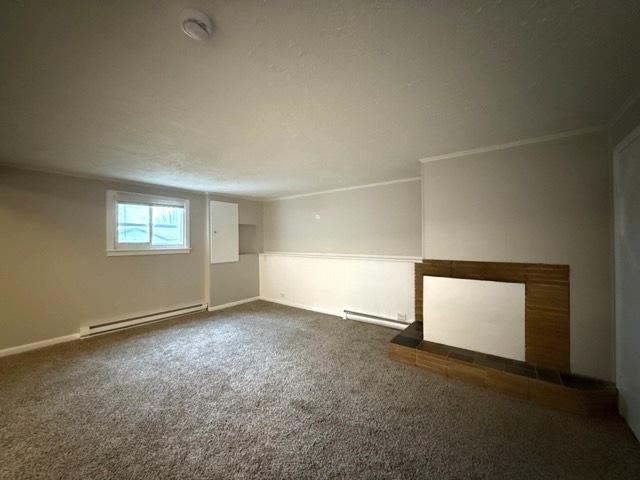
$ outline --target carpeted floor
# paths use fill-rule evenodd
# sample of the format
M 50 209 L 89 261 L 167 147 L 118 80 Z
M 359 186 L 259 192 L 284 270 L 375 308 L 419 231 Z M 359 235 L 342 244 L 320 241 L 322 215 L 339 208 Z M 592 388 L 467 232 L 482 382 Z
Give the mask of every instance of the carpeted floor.
M 640 445 L 620 419 L 587 419 L 547 409 L 391 362 L 387 357 L 387 344 L 396 331 L 262 302 L 257 302 L 211 314 L 184 318 L 0 359 L 0 478 L 104 479 L 329 478 L 472 478 L 537 479 L 640 478 Z

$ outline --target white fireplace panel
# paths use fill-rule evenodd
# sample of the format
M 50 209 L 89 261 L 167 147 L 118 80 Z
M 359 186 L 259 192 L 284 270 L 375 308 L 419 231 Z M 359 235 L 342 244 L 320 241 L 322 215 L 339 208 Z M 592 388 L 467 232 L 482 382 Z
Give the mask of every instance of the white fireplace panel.
M 430 341 L 519 360 L 525 360 L 525 284 L 425 276 L 423 282 L 423 317 L 424 339 Z

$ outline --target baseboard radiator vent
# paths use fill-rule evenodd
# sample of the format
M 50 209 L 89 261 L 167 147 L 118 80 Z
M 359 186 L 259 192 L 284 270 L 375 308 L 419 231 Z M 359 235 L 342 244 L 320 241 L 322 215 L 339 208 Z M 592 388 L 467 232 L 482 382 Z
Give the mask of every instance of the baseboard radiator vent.
M 399 321 L 365 313 L 348 310 L 344 310 L 344 319 L 350 319 L 372 324 L 396 329 L 401 330 L 405 329 L 408 325 L 408 323 L 401 322 Z
M 187 314 L 204 311 L 208 308 L 206 304 L 195 305 L 184 307 L 158 312 L 117 320 L 89 326 L 83 326 L 80 332 L 80 336 L 84 338 L 94 335 L 124 329 L 149 323 L 176 317 Z

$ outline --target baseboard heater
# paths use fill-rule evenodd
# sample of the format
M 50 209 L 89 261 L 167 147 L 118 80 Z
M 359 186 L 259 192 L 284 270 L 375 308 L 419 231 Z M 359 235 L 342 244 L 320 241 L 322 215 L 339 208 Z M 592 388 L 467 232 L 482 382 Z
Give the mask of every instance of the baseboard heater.
M 81 338 L 99 334 L 128 328 L 175 317 L 191 313 L 203 311 L 207 309 L 207 305 L 203 304 L 195 305 L 157 312 L 104 323 L 82 327 L 80 333 Z
M 405 329 L 409 324 L 379 316 L 348 310 L 344 310 L 344 319 L 351 319 L 359 321 L 376 325 L 388 327 L 396 329 L 401 330 Z

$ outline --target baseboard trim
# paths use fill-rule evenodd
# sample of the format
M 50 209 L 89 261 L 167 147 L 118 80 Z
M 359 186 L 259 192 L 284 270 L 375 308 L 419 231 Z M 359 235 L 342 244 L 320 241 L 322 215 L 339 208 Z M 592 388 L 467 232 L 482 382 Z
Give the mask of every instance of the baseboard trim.
M 86 326 L 82 326 L 80 330 L 80 335 L 82 338 L 109 333 L 170 319 L 176 318 L 185 315 L 201 312 L 206 310 L 206 304 L 197 304 L 192 306 L 180 307 L 160 312 L 149 313 L 121 319 L 111 320 L 97 324 Z
M 344 316 L 345 320 L 349 320 L 376 325 L 399 330 L 403 330 L 407 328 L 411 324 L 409 323 L 397 321 L 390 319 L 364 313 L 361 313 L 349 310 L 344 310 Z
M 232 302 L 227 303 L 219 305 L 213 306 L 208 307 L 208 311 L 211 312 L 221 310 L 239 305 L 256 301 L 261 299 L 261 297 L 257 296 L 256 297 L 252 297 L 250 298 Z
M 93 335 L 101 335 L 126 329 L 175 318 L 193 313 L 206 310 L 206 305 L 202 305 L 181 311 L 175 311 L 168 313 L 152 315 L 147 315 L 145 319 L 134 320 L 118 328 L 102 331 L 96 331 L 91 335 L 87 335 L 88 327 L 82 326 L 80 332 L 72 334 L 48 339 L 31 343 L 15 346 L 0 350 L 0 358 L 46 347 L 71 341 L 89 337 Z
M 42 348 L 79 339 L 81 334 L 77 333 L 75 334 L 67 335 L 44 340 L 27 344 L 20 345 L 0 350 L 0 357 L 4 357 Z
M 260 296 L 259 299 L 264 301 L 283 305 L 315 312 L 318 313 L 344 318 L 342 312 L 338 310 L 334 311 L 317 307 L 305 305 L 301 304 L 280 299 L 270 298 Z
M 357 321 L 385 327 L 403 330 L 411 323 L 405 323 L 373 319 L 353 318 L 347 318 L 347 314 L 343 311 L 339 310 L 335 311 L 301 304 L 284 300 L 264 297 L 258 297 L 264 301 L 274 303 L 291 307 L 328 315 L 339 317 L 345 320 Z M 350 315 L 358 317 L 358 315 L 353 313 Z

